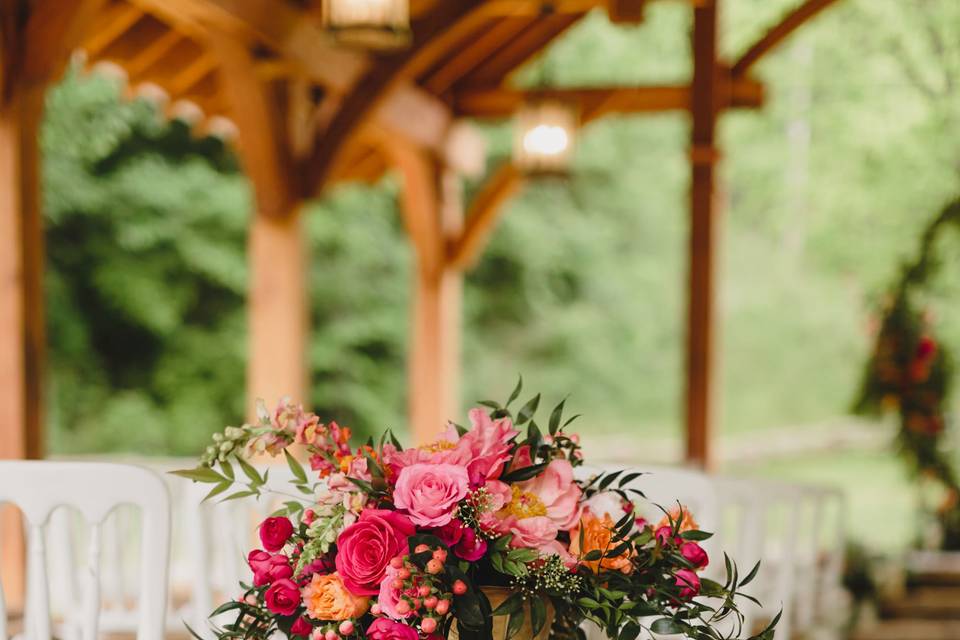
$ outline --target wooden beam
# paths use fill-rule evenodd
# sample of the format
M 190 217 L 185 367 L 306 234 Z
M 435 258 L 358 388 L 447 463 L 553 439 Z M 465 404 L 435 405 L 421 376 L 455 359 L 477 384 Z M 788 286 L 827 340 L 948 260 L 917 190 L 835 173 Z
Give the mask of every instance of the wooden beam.
M 271 407 L 283 396 L 289 396 L 298 402 L 309 403 L 309 395 L 307 362 L 309 327 L 306 248 L 302 231 L 302 214 L 296 204 L 283 216 L 253 215 L 249 229 L 248 259 L 250 278 L 248 307 L 247 413 L 250 418 L 255 417 L 255 400 L 262 399 Z
M 487 240 L 492 232 L 504 209 L 504 203 L 520 189 L 525 181 L 523 175 L 512 163 L 506 163 L 500 167 L 484 185 L 480 192 L 475 196 L 466 218 L 464 231 L 448 246 L 449 262 L 458 269 L 465 270 L 472 268 L 481 255 Z
M 745 52 L 732 67 L 732 73 L 735 77 L 745 75 L 762 57 L 781 43 L 797 29 L 828 7 L 835 4 L 836 0 L 805 0 L 786 16 L 782 20 L 751 46 Z
M 573 88 L 527 91 L 504 87 L 485 89 L 466 89 L 455 94 L 454 109 L 458 115 L 479 118 L 508 118 L 521 106 L 536 98 L 552 98 L 578 105 L 582 114 L 589 114 L 589 119 L 595 119 L 611 113 L 637 113 L 688 110 L 691 104 L 691 90 L 689 86 L 675 85 L 662 86 L 594 88 Z M 757 81 L 745 77 L 729 83 L 729 91 L 722 92 L 723 99 L 720 108 L 754 108 L 762 106 L 764 97 L 763 86 Z
M 416 262 L 408 367 L 409 418 L 415 442 L 421 445 L 435 440 L 448 420 L 454 418 L 459 400 L 460 343 L 463 274 L 446 262 L 443 250 L 446 238 L 460 235 L 463 222 L 462 189 L 459 177 L 451 172 L 440 169 L 438 163 L 422 150 L 394 141 L 389 152 L 403 179 L 401 209 L 407 231 L 415 250 Z
M 143 12 L 137 7 L 125 2 L 119 2 L 109 6 L 98 15 L 93 26 L 84 40 L 82 46 L 87 55 L 92 58 L 96 56 L 127 31 L 143 16 Z
M 459 82 L 465 86 L 489 86 L 501 84 L 506 77 L 538 53 L 556 38 L 579 21 L 586 14 L 580 13 L 552 14 L 540 16 L 530 22 L 527 29 L 509 42 Z
M 301 192 L 296 181 L 295 165 L 288 150 L 284 116 L 275 86 L 261 81 L 255 73 L 253 57 L 248 47 L 228 35 L 211 32 L 209 38 L 211 49 L 219 61 L 222 89 L 232 109 L 231 116 L 238 128 L 240 153 L 244 170 L 254 186 L 258 214 L 270 217 L 282 217 L 289 214 L 296 208 Z
M 156 63 L 178 44 L 182 41 L 183 37 L 178 31 L 171 29 L 166 32 L 141 49 L 132 57 L 123 64 L 131 84 L 136 83 L 138 77 L 150 67 Z
M 370 121 L 372 115 L 395 87 L 416 77 L 482 24 L 484 18 L 477 10 L 482 0 L 463 0 L 456 2 L 443 2 L 421 20 L 413 24 L 414 43 L 405 51 L 384 57 L 356 86 L 343 100 L 337 113 L 323 135 L 319 137 L 307 169 L 306 183 L 313 193 L 319 192 L 326 182 L 332 168 L 337 162 L 345 147 Z
M 607 10 L 610 21 L 616 24 L 637 24 L 643 21 L 646 4 L 646 0 L 608 0 L 607 5 Z
M 106 0 L 79 0 L 65 5 L 57 0 L 39 0 L 31 4 L 31 11 L 24 36 L 23 45 L 25 53 L 19 71 L 21 85 L 45 84 L 59 76 L 68 60 L 70 54 L 82 41 L 87 30 L 93 23 Z
M 717 239 L 715 201 L 716 166 L 718 155 L 716 148 L 716 124 L 720 110 L 718 105 L 722 70 L 718 63 L 718 31 L 717 0 L 713 0 L 694 9 L 694 26 L 692 36 L 694 66 L 691 109 L 691 172 L 689 252 L 689 274 L 687 320 L 685 417 L 687 461 L 708 470 L 714 462 L 713 440 L 715 255 Z
M 487 30 L 471 40 L 470 46 L 460 51 L 458 55 L 444 61 L 440 67 L 431 73 L 423 84 L 431 93 L 440 94 L 447 91 L 451 86 L 486 60 L 507 42 L 511 40 L 525 29 L 528 25 L 527 20 L 515 18 L 501 18 Z
M 43 109 L 44 90 L 42 85 L 24 86 L 16 85 L 7 101 L 0 106 L 0 459 L 36 459 L 44 456 L 44 422 L 42 388 L 45 348 L 46 344 L 42 280 L 44 258 L 40 197 L 38 132 Z M 24 589 L 23 542 L 19 519 L 13 511 L 0 509 L 0 574 L 4 579 L 9 607 L 22 610 Z

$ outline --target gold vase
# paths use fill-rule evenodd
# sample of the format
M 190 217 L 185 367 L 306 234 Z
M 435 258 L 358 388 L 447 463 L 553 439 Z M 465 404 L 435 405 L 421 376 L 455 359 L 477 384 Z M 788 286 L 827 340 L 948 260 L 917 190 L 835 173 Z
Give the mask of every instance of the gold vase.
M 546 618 L 543 627 L 537 635 L 533 635 L 532 624 L 529 607 L 525 605 L 524 610 L 525 618 L 522 626 L 511 640 L 547 640 L 555 614 L 552 604 L 549 599 L 545 599 L 546 609 Z M 484 593 L 490 602 L 491 610 L 495 610 L 509 597 L 514 593 L 511 589 L 503 587 L 481 587 L 480 591 Z M 505 640 L 506 638 L 509 615 L 493 616 L 492 623 L 492 634 L 493 640 Z M 449 634 L 449 640 L 459 640 L 458 623 L 454 623 L 451 627 Z

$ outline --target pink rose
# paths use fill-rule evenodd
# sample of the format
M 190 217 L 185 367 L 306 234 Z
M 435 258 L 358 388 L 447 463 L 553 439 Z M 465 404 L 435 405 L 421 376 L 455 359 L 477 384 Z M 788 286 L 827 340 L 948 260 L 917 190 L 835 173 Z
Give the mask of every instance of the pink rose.
M 497 479 L 502 472 L 504 463 L 510 460 L 510 440 L 520 432 L 513 429 L 512 421 L 508 418 L 493 420 L 483 409 L 475 408 L 468 413 L 473 428 L 459 439 L 457 449 L 466 448 L 469 452 L 469 460 L 467 469 L 471 483 L 480 485 L 487 479 Z
M 289 563 L 287 558 L 281 555 L 272 555 L 265 551 L 259 550 L 253 550 L 248 555 L 247 561 L 254 574 L 254 586 L 261 586 L 269 585 L 277 580 L 291 578 L 293 571 Z
M 344 584 L 351 593 L 361 596 L 377 594 L 387 566 L 392 558 L 408 551 L 407 539 L 415 533 L 415 527 L 406 516 L 392 511 L 373 509 L 367 509 L 362 512 L 357 522 L 345 529 L 339 536 L 337 542 L 338 551 L 335 562 L 337 570 Z
M 281 550 L 293 533 L 293 526 L 289 519 L 285 517 L 271 517 L 262 522 L 259 529 L 259 535 L 264 548 L 269 551 L 275 552 Z
M 680 544 L 682 539 L 678 536 L 673 536 L 674 532 L 672 527 L 668 525 L 661 525 L 655 531 L 655 537 L 662 546 L 667 546 L 671 544 Z
M 680 569 L 675 574 L 675 584 L 679 589 L 679 596 L 683 599 L 689 599 L 699 594 L 700 590 L 700 579 L 694 571 L 687 569 Z
M 311 624 L 303 617 L 298 617 L 291 627 L 290 631 L 291 635 L 306 637 L 310 635 L 313 628 Z
M 511 546 L 516 547 L 541 548 L 557 538 L 559 531 L 569 531 L 577 525 L 581 511 L 580 504 L 581 490 L 573 480 L 573 468 L 566 459 L 554 459 L 546 468 L 542 474 L 530 480 L 512 485 L 510 501 L 494 515 L 493 521 L 483 518 L 484 525 L 492 524 L 499 534 L 512 533 Z
M 697 569 L 705 568 L 708 564 L 709 560 L 708 555 L 704 549 L 695 542 L 684 542 L 680 548 L 681 555 Z
M 297 584 L 289 579 L 281 579 L 276 581 L 269 587 L 264 596 L 268 610 L 278 615 L 289 616 L 294 614 L 300 605 L 300 590 Z
M 381 582 L 377 603 L 384 615 L 396 620 L 400 620 L 411 617 L 415 613 L 412 609 L 403 614 L 396 610 L 397 604 L 400 600 L 403 594 L 401 589 L 396 589 L 392 584 L 400 570 L 388 565 L 386 569 L 385 577 Z
M 419 640 L 419 634 L 415 629 L 402 623 L 386 618 L 378 618 L 366 629 L 366 635 L 369 640 Z
M 469 480 L 466 468 L 457 465 L 419 463 L 401 469 L 394 492 L 394 503 L 398 510 L 408 513 L 413 524 L 425 527 L 440 527 L 450 522 L 457 505 L 469 492 Z

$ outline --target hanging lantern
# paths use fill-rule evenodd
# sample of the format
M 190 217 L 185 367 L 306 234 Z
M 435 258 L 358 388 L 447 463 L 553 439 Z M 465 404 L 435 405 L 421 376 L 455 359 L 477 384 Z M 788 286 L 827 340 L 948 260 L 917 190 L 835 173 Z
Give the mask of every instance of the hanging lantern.
M 409 0 L 323 0 L 323 24 L 339 43 L 346 45 L 374 49 L 388 49 L 406 46 L 410 41 Z
M 514 162 L 522 171 L 532 174 L 567 174 L 571 160 L 575 141 L 578 119 L 576 111 L 571 105 L 557 100 L 539 99 L 522 106 L 516 115 L 514 127 Z

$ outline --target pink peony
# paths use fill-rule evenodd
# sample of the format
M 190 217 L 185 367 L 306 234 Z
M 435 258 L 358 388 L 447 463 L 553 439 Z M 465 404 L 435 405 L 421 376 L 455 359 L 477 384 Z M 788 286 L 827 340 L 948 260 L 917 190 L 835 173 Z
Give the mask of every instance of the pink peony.
M 398 510 L 406 512 L 414 524 L 425 527 L 440 527 L 450 522 L 459 501 L 466 497 L 469 490 L 469 481 L 466 468 L 457 465 L 418 463 L 401 469 L 394 492 L 394 503 Z
M 708 555 L 704 549 L 695 542 L 684 542 L 680 547 L 680 554 L 697 569 L 705 568 L 709 562 Z
M 367 509 L 362 512 L 357 522 L 340 532 L 337 542 L 338 551 L 335 562 L 337 570 L 348 590 L 355 595 L 374 595 L 378 593 L 387 566 L 392 558 L 408 551 L 407 539 L 415 533 L 415 527 L 406 516 L 392 511 L 373 509 Z
M 289 519 L 285 517 L 271 517 L 263 521 L 259 528 L 259 535 L 264 548 L 269 551 L 275 552 L 281 550 L 293 533 L 293 526 Z
M 510 442 L 519 432 L 513 429 L 512 421 L 508 418 L 493 420 L 483 409 L 475 408 L 468 413 L 473 428 L 459 440 L 457 448 L 469 451 L 469 460 L 467 467 L 471 483 L 480 485 L 487 479 L 497 479 L 502 472 L 504 463 L 510 460 Z
M 386 618 L 378 618 L 366 629 L 366 637 L 370 640 L 419 640 L 419 635 L 416 629 L 399 622 Z
M 266 605 L 269 611 L 278 615 L 287 616 L 293 615 L 300 606 L 300 587 L 290 579 L 281 579 L 274 582 L 264 594 Z
M 542 474 L 530 480 L 511 486 L 511 500 L 496 514 L 493 524 L 497 532 L 514 534 L 510 546 L 538 549 L 555 540 L 559 531 L 568 531 L 575 527 L 579 519 L 581 490 L 573 480 L 572 466 L 566 459 L 554 459 L 546 468 Z
M 272 555 L 265 551 L 259 550 L 253 550 L 248 555 L 247 561 L 254 574 L 254 586 L 261 586 L 269 585 L 277 580 L 291 578 L 293 571 L 287 558 L 282 555 Z
M 687 569 L 680 569 L 675 574 L 675 584 L 679 589 L 679 597 L 685 599 L 689 599 L 699 594 L 700 590 L 700 579 L 694 571 Z

